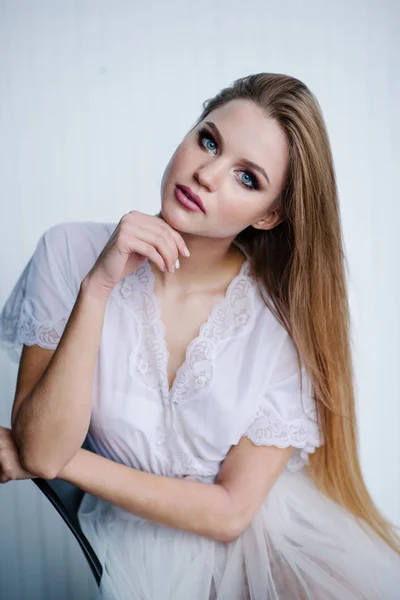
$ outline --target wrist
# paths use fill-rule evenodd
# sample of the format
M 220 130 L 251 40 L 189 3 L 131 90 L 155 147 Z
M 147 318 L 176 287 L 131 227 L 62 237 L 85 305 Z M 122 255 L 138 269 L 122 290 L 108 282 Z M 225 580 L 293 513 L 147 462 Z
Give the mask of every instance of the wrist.
M 89 273 L 81 282 L 80 289 L 80 295 L 86 297 L 99 301 L 101 303 L 107 303 L 108 300 L 113 290 L 98 284 Z
M 74 466 L 78 458 L 79 453 L 81 449 L 80 449 L 64 467 L 58 472 L 57 477 L 57 478 L 62 479 L 66 481 L 70 481 L 73 475 L 73 472 Z

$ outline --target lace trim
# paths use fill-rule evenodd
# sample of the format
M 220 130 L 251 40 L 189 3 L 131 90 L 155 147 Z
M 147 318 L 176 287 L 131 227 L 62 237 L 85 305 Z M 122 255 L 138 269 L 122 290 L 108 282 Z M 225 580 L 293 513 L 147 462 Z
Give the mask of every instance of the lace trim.
M 185 361 L 178 367 L 171 391 L 168 386 L 167 365 L 170 358 L 165 339 L 165 327 L 162 321 L 160 305 L 154 293 L 154 277 L 147 259 L 142 266 L 114 287 L 114 294 L 118 299 L 132 308 L 141 325 L 141 337 L 137 354 L 131 356 L 130 367 L 134 376 L 139 375 L 147 386 L 158 391 L 175 403 L 204 390 L 211 384 L 214 372 L 213 365 L 213 358 L 217 344 L 221 341 L 233 336 L 243 335 L 251 327 L 255 317 L 252 308 L 252 301 L 254 294 L 254 287 L 249 275 L 250 267 L 249 259 L 243 263 L 239 272 L 232 280 L 228 287 L 224 299 L 213 307 L 206 322 L 201 325 L 198 336 L 191 341 L 186 351 Z
M 291 421 L 285 421 L 266 408 L 260 407 L 253 422 L 247 430 L 245 435 L 257 446 L 265 445 L 270 446 L 272 445 L 281 448 L 285 448 L 291 446 L 300 451 L 293 453 L 288 462 L 287 467 L 291 470 L 298 470 L 308 463 L 308 454 L 314 452 L 316 448 L 320 446 L 322 442 L 322 437 L 316 420 L 310 416 L 305 414 L 303 418 L 295 419 Z M 314 415 L 311 411 L 308 415 Z
M 19 311 L 13 311 L 10 316 L 3 314 L 0 323 L 0 338 L 2 342 L 13 360 L 19 360 L 23 344 L 30 346 L 36 344 L 47 349 L 55 349 L 59 342 L 69 317 L 62 317 L 57 322 L 45 321 L 40 322 L 33 317 L 27 308 L 24 302 L 22 302 Z
M 213 359 L 218 343 L 232 337 L 240 337 L 248 331 L 254 320 L 254 312 L 249 305 L 254 293 L 250 278 L 248 277 L 249 263 L 245 261 L 239 273 L 231 282 L 223 300 L 213 307 L 207 320 L 201 325 L 198 336 L 188 345 L 185 362 L 177 369 L 175 380 L 172 387 L 173 397 L 173 402 L 181 401 L 192 395 L 209 387 L 213 379 L 214 373 Z M 164 365 L 168 364 L 169 354 L 164 343 Z M 165 327 L 161 322 L 162 337 L 165 338 Z M 164 390 L 168 391 L 168 381 Z
M 114 287 L 112 295 L 120 303 L 132 309 L 134 316 L 140 324 L 139 330 L 138 349 L 137 353 L 132 353 L 129 359 L 129 367 L 132 374 L 139 372 L 139 376 L 147 386 L 161 394 L 161 387 L 159 374 L 162 368 L 164 354 L 162 345 L 160 341 L 159 325 L 157 321 L 157 313 L 155 304 L 151 297 L 150 290 L 152 286 L 151 273 L 147 258 L 143 265 L 134 272 L 123 279 Z

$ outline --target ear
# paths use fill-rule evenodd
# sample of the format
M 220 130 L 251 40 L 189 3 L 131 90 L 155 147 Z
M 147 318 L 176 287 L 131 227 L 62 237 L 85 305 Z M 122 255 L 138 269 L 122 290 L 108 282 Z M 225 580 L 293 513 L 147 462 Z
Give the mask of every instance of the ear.
M 257 229 L 267 230 L 272 229 L 282 222 L 284 218 L 280 209 L 279 208 L 271 212 L 267 212 L 267 214 L 261 219 L 252 224 L 253 227 Z

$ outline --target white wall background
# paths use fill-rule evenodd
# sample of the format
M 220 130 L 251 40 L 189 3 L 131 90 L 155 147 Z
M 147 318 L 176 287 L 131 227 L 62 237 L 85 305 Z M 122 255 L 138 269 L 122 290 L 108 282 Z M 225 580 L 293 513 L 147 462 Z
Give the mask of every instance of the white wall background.
M 390 519 L 400 525 L 400 412 L 398 370 L 400 362 L 400 293 L 398 264 L 399 182 L 399 35 L 400 6 L 396 0 L 279 0 L 206 0 L 190 3 L 186 0 L 148 0 L 141 3 L 127 0 L 0 0 L 0 250 L 1 272 L 0 306 L 4 303 L 44 229 L 62 221 L 115 221 L 134 208 L 153 215 L 160 207 L 159 189 L 162 172 L 174 149 L 199 114 L 202 101 L 243 75 L 264 71 L 288 73 L 303 80 L 318 97 L 326 119 L 335 158 L 347 255 L 350 268 L 350 288 L 362 467 L 368 485 L 378 505 Z M 80 550 L 51 507 L 29 480 L 0 486 L 0 597 L 5 600 L 77 600 L 89 598 L 95 586 Z M 0 425 L 9 426 L 17 368 L 2 351 L 0 355 Z

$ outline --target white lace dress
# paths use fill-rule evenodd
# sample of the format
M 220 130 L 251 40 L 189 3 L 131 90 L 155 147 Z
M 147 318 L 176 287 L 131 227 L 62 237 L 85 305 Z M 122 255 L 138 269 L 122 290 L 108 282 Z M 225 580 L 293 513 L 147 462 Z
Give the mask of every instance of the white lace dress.
M 302 368 L 303 396 L 301 400 L 295 351 L 289 336 L 265 306 L 249 273 L 248 259 L 229 286 L 223 300 L 215 307 L 190 345 L 170 390 L 167 375 L 167 352 L 159 304 L 153 290 L 154 278 L 148 260 L 134 273 L 118 283 L 108 301 L 94 379 L 93 400 L 89 436 L 93 449 L 99 454 L 133 468 L 170 477 L 195 479 L 212 485 L 228 450 L 246 435 L 256 444 L 295 448 L 292 457 L 244 533 L 236 541 L 227 544 L 145 520 L 86 493 L 78 513 L 81 526 L 102 562 L 104 571 L 98 597 L 113 600 L 295 600 L 299 599 L 332 600 L 362 599 L 389 600 L 400 597 L 400 559 L 371 532 L 368 536 L 348 513 L 318 492 L 307 473 L 308 454 L 323 442 L 318 429 L 311 386 L 306 371 Z M 0 316 L 0 339 L 17 361 L 23 344 L 56 349 L 83 280 L 117 224 L 87 223 L 62 223 L 46 231 L 13 290 Z

